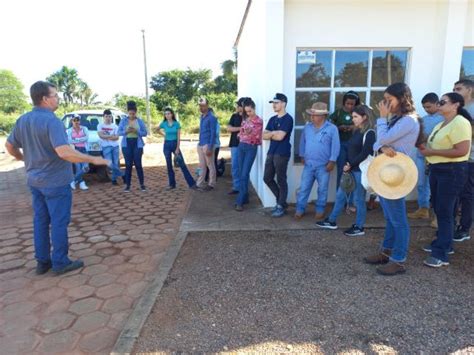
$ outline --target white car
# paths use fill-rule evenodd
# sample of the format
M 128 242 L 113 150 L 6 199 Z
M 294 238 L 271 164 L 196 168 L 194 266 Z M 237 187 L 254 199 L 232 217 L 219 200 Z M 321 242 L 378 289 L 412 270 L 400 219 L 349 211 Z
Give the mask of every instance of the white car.
M 102 149 L 99 138 L 97 128 L 99 124 L 103 123 L 103 110 L 80 110 L 64 114 L 62 120 L 66 129 L 71 127 L 72 125 L 71 119 L 74 114 L 78 114 L 81 118 L 80 124 L 88 129 L 89 133 L 89 137 L 86 145 L 86 149 L 90 155 L 98 156 L 102 156 Z M 113 117 L 113 122 L 118 126 L 121 120 L 128 115 L 123 112 L 115 109 L 111 109 Z M 91 166 L 91 170 L 96 172 L 102 180 L 108 180 L 108 174 L 107 169 L 101 169 L 95 166 Z M 121 150 L 119 150 L 120 159 L 122 157 Z M 120 136 L 119 142 L 121 142 L 121 138 Z

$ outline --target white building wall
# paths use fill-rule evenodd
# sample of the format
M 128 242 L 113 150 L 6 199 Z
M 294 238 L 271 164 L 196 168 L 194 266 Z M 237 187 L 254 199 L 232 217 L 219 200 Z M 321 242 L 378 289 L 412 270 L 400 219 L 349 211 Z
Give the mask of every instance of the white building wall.
M 268 100 L 275 91 L 283 91 L 289 97 L 288 112 L 294 116 L 295 112 L 296 49 L 302 47 L 331 48 L 410 48 L 407 81 L 411 88 L 420 113 L 424 114 L 420 101 L 425 93 L 433 91 L 441 94 L 452 90 L 452 84 L 458 79 L 463 46 L 474 46 L 474 0 L 411 0 L 397 1 L 363 0 L 359 1 L 345 0 L 254 0 L 238 47 L 239 73 L 239 96 L 251 96 L 256 100 L 258 113 L 267 121 L 272 114 Z M 252 181 L 265 207 L 274 204 L 274 200 L 263 182 L 264 159 L 268 144 L 263 145 L 253 169 Z M 289 202 L 295 202 L 295 192 L 299 184 L 302 168 L 291 160 L 288 168 L 289 190 Z M 331 183 L 329 200 L 333 201 L 335 193 L 335 171 Z M 314 187 L 312 198 L 316 195 Z

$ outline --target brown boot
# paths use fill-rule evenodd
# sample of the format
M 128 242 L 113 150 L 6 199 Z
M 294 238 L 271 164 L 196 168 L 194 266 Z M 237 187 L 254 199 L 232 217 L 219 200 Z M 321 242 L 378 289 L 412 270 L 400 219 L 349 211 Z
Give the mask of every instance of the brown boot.
M 420 208 L 414 212 L 410 213 L 407 214 L 408 218 L 415 219 L 429 219 L 429 209 L 427 208 Z
M 391 251 L 387 249 L 384 250 L 379 252 L 379 253 L 366 257 L 363 259 L 365 263 L 373 265 L 384 264 L 388 263 L 389 261 L 389 256 L 391 255 Z
M 318 221 L 320 221 L 324 219 L 325 214 L 324 212 L 322 213 L 315 213 L 315 219 Z
M 294 219 L 298 221 L 302 219 L 304 215 L 304 213 L 302 213 L 296 212 L 294 216 Z
M 392 261 L 383 266 L 379 267 L 376 269 L 379 274 L 386 276 L 393 276 L 398 274 L 402 274 L 406 272 L 406 267 L 405 269 L 404 263 L 392 262 Z
M 436 215 L 432 221 L 431 220 L 430 227 L 431 227 L 435 229 L 438 229 L 438 225 Z

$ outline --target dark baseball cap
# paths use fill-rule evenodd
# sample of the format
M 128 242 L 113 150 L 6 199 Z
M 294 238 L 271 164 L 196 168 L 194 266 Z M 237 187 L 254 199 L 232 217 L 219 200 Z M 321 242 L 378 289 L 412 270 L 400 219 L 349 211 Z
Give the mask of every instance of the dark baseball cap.
M 283 102 L 287 103 L 288 101 L 287 96 L 281 93 L 276 93 L 273 99 L 268 102 L 270 103 L 279 102 Z

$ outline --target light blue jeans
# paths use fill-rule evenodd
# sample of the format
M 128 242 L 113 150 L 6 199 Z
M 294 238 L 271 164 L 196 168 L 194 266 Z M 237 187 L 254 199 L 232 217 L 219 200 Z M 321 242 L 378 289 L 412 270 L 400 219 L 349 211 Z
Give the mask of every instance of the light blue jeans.
M 241 176 L 239 169 L 239 150 L 238 152 L 239 147 L 235 147 L 231 147 L 231 171 L 233 187 L 231 188 L 235 191 L 239 191 L 240 185 L 240 174 Z
M 384 239 L 382 243 L 382 248 L 392 250 L 390 260 L 396 262 L 404 262 L 406 259 L 408 251 L 410 236 L 410 230 L 407 217 L 405 198 L 394 200 L 386 199 L 380 196 L 379 195 L 380 203 L 382 207 L 386 223 Z
M 119 146 L 105 146 L 107 147 L 103 147 L 103 157 L 108 160 L 111 161 L 112 181 L 116 181 L 117 178 L 120 177 L 124 176 L 124 173 L 120 170 L 119 163 Z
M 367 211 L 365 200 L 366 200 L 366 191 L 361 182 L 361 171 L 352 171 L 356 184 L 355 190 L 351 194 L 354 198 L 355 206 L 357 210 L 356 215 L 356 219 L 355 224 L 359 227 L 364 227 L 366 219 L 366 215 Z M 335 204 L 333 208 L 331 213 L 328 218 L 330 222 L 335 222 L 343 210 L 347 202 L 347 194 L 339 187 L 337 191 L 336 196 Z
M 83 175 L 87 172 L 89 171 L 89 163 L 74 163 L 75 171 L 74 183 L 75 182 L 80 184 L 83 180 Z M 88 154 L 85 148 L 76 147 L 76 150 L 84 154 Z
M 297 197 L 296 213 L 304 213 L 306 208 L 309 197 L 315 180 L 318 182 L 317 194 L 317 198 L 315 202 L 316 213 L 323 213 L 327 203 L 329 179 L 330 179 L 330 173 L 326 171 L 326 166 L 324 165 L 316 167 L 305 164 L 301 177 L 300 188 Z
M 424 157 L 416 154 L 414 159 L 418 172 L 417 192 L 418 194 L 418 208 L 429 208 L 430 204 L 429 205 L 430 197 L 430 189 L 429 176 L 425 174 L 426 163 Z

